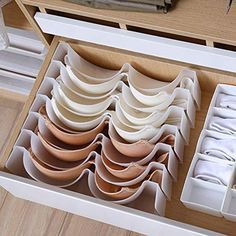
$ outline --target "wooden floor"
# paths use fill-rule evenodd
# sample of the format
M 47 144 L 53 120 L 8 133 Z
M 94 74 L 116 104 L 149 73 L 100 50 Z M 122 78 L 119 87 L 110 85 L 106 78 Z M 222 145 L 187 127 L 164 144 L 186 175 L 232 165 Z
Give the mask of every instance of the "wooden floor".
M 74 215 L 61 211 L 17 198 L 6 192 L 4 189 L 0 188 L 0 236 L 16 236 L 20 235 L 27 236 L 35 236 L 48 235 L 52 236 L 57 235 L 76 235 L 91 236 L 95 235 L 108 236 L 138 236 L 138 234 L 122 229 Z M 0 153 L 4 146 L 11 132 L 24 103 L 23 100 L 15 102 L 15 96 L 4 95 L 2 91 L 0 91 Z

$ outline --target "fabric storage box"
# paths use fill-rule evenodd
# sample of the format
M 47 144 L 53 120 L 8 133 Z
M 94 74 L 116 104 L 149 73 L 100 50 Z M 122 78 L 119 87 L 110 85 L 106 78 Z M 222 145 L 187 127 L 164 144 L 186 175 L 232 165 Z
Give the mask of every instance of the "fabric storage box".
M 235 110 L 233 106 L 234 102 L 233 98 L 236 94 L 236 87 L 230 85 L 218 84 L 215 91 L 210 104 L 208 113 L 204 124 L 204 128 L 201 133 L 197 144 L 196 151 L 187 176 L 181 197 L 181 201 L 189 208 L 228 219 L 228 220 L 235 221 L 235 211 L 234 207 L 235 203 L 235 189 L 232 188 L 235 184 L 235 161 L 232 147 L 233 148 L 235 140 L 235 135 L 220 130 L 220 126 L 213 125 L 213 118 L 216 117 L 223 119 L 235 119 L 236 115 Z M 229 176 L 229 180 L 226 186 L 194 178 L 193 173 L 199 159 L 211 162 L 219 163 L 221 165 L 225 165 L 230 166 Z M 213 142 L 208 142 L 206 145 L 206 138 L 218 143 L 214 146 Z M 221 147 L 219 141 L 224 139 L 225 143 L 221 145 L 229 145 Z M 199 190 L 195 191 L 199 194 L 192 194 L 190 193 L 194 188 Z M 211 173 L 212 176 L 219 176 L 222 174 L 218 172 L 216 173 Z M 222 154 L 225 155 L 225 159 L 219 156 Z M 231 96 L 227 99 L 224 99 L 224 96 Z M 226 120 L 225 120 L 224 123 L 231 122 Z M 227 176 L 226 172 L 222 175 Z
M 36 182 L 32 180 L 7 173 L 4 169 L 5 163 L 9 156 L 26 118 L 29 110 L 50 63 L 52 57 L 59 42 L 58 38 L 55 38 L 37 80 L 14 133 L 9 141 L 9 145 L 1 160 L 1 164 L 3 169 L 1 173 L 1 185 L 16 196 L 20 197 L 64 210 L 87 217 L 135 231 L 146 234 L 156 234 L 164 232 L 172 235 L 183 234 L 188 235 L 211 234 L 215 236 L 216 232 L 232 234 L 231 230 L 234 224 L 230 222 L 231 228 L 229 228 L 229 224 L 225 225 L 225 221 L 221 219 L 211 218 L 207 215 L 202 215 L 198 218 L 180 204 L 179 199 L 183 181 L 194 150 L 197 137 L 213 91 L 218 82 L 225 82 L 232 83 L 233 77 L 221 71 L 197 68 L 191 65 L 197 72 L 201 87 L 204 92 L 202 96 L 203 100 L 201 113 L 197 113 L 196 126 L 196 130 L 192 130 L 190 140 L 190 145 L 186 148 L 183 166 L 182 165 L 180 175 L 174 187 L 171 201 L 167 203 L 166 217 L 162 217 L 141 211 L 114 204 L 101 200 L 48 185 Z M 139 70 L 155 78 L 159 78 L 165 81 L 173 80 L 185 66 L 170 60 L 166 61 L 156 57 L 148 56 L 143 52 L 138 53 L 133 49 L 128 50 L 128 46 L 123 46 L 119 49 L 112 49 L 108 47 L 90 44 L 85 42 L 78 42 L 78 44 L 73 44 L 73 48 L 82 56 L 95 64 L 108 68 L 119 68 L 124 63 L 129 62 L 136 65 Z M 123 48 L 131 52 L 124 51 Z M 190 217 L 185 217 L 187 213 Z M 203 222 L 208 222 L 205 226 Z M 195 227 L 200 225 L 202 228 Z M 113 45 L 106 45 L 111 47 Z

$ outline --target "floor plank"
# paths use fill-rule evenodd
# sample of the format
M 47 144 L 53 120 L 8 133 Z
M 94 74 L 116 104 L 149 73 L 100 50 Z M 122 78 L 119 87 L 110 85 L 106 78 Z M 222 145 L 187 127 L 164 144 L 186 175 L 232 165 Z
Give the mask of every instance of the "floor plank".
M 33 236 L 50 235 L 51 233 L 54 235 L 58 235 L 63 221 L 66 215 L 66 213 L 58 210 L 37 204 L 31 202 L 16 198 L 8 193 L 5 201 L 0 211 L 0 229 L 1 235 L 19 235 L 30 236 L 35 235 Z
M 76 235 L 91 236 L 108 236 L 112 235 L 117 236 L 136 236 L 141 235 L 123 229 L 112 226 L 105 224 L 92 220 L 78 216 L 70 214 L 68 214 L 64 223 L 61 229 L 60 236 Z

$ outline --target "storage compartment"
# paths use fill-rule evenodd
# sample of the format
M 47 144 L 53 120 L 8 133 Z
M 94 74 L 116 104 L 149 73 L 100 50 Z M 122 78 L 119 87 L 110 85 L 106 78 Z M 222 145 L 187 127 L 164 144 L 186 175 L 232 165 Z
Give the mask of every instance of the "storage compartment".
M 195 154 L 188 172 L 181 197 L 181 201 L 188 207 L 195 210 L 222 217 L 222 216 L 229 220 L 235 221 L 236 215 L 234 208 L 235 202 L 235 146 L 236 114 L 235 109 L 236 87 L 222 84 L 218 84 L 213 96 L 205 122 L 204 127 L 199 138 Z M 204 186 L 205 192 L 199 196 L 195 190 L 195 194 L 191 194 L 190 189 L 196 189 L 195 186 L 197 182 Z
M 177 181 L 173 183 L 172 196 L 171 200 L 166 202 L 166 213 L 165 217 L 160 217 L 155 214 L 145 213 L 143 207 L 149 199 L 148 192 L 140 199 L 139 206 L 140 210 L 131 208 L 132 204 L 128 207 L 119 205 L 95 198 L 89 195 L 88 189 L 83 187 L 87 178 L 83 179 L 81 183 L 71 189 L 64 189 L 47 184 L 34 181 L 19 172 L 19 176 L 8 173 L 5 168 L 1 173 L 0 180 L 0 184 L 14 195 L 26 199 L 64 210 L 87 217 L 145 234 L 156 234 L 164 232 L 169 235 L 178 234 L 192 235 L 193 233 L 214 234 L 210 230 L 229 235 L 234 235 L 235 223 L 229 222 L 223 219 L 192 211 L 183 206 L 179 199 L 181 193 L 184 180 L 195 149 L 196 143 L 206 115 L 210 100 L 217 83 L 221 82 L 228 83 L 234 83 L 234 77 L 218 71 L 213 72 L 205 69 L 192 68 L 196 70 L 202 90 L 202 104 L 201 109 L 196 115 L 195 129 L 191 131 L 189 143 L 185 148 L 183 160 L 183 164 L 179 166 L 179 175 Z M 119 69 L 126 63 L 130 63 L 139 71 L 148 76 L 164 81 L 172 81 L 184 67 L 182 65 L 164 61 L 156 58 L 150 57 L 144 55 L 106 47 L 83 43 L 74 44 L 73 42 L 72 46 L 83 58 L 101 67 L 112 69 Z M 43 69 L 31 94 L 30 99 L 21 116 L 18 124 L 13 134 L 11 142 L 3 156 L 3 160 L 7 160 L 10 154 L 16 156 L 23 150 L 12 149 L 17 139 L 24 122 L 27 118 L 30 106 L 35 101 L 35 96 L 43 80 L 55 49 L 59 42 L 55 39 L 44 65 Z M 223 188 L 215 197 L 220 201 L 223 192 Z M 46 86 L 41 88 L 39 92 L 50 88 Z M 18 171 L 23 165 L 16 166 Z M 50 77 L 58 76 L 52 73 Z M 201 227 L 196 229 L 195 225 Z

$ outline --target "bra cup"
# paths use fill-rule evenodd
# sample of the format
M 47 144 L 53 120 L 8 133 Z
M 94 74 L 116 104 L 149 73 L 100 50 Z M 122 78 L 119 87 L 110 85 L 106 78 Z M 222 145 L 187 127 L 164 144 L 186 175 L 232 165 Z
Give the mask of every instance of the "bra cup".
M 157 132 L 159 130 L 154 127 L 150 126 L 145 126 L 143 129 L 139 130 L 135 130 L 123 124 L 119 121 L 114 113 L 111 113 L 111 118 L 110 122 L 112 122 L 115 129 L 120 136 L 126 141 L 132 143 L 136 142 L 140 140 L 148 140 L 152 139 Z
M 32 161 L 37 169 L 46 176 L 52 179 L 54 179 L 60 181 L 72 181 L 78 178 L 85 169 L 89 168 L 91 164 L 93 164 L 94 163 L 90 161 L 82 164 L 75 167 L 64 170 L 56 170 L 47 166 L 39 161 L 33 153 L 32 152 L 30 153 L 32 160 Z
M 63 89 L 60 89 L 61 96 L 68 107 L 76 112 L 79 112 L 84 114 L 85 115 L 90 116 L 94 116 L 102 113 L 105 111 L 105 109 L 106 111 L 113 101 L 115 95 L 112 95 L 108 97 L 103 99 L 97 100 L 86 98 L 86 103 L 81 103 L 81 101 L 82 99 L 78 97 L 76 100 L 71 98 L 64 93 Z
M 106 182 L 101 178 L 97 172 L 95 172 L 95 181 L 96 185 L 101 192 L 106 195 L 110 197 L 115 200 L 127 199 L 129 197 L 134 194 L 137 190 L 137 188 L 126 187 L 122 187 L 113 185 Z
M 55 125 L 48 119 L 47 118 L 40 122 L 45 122 L 45 124 L 49 131 L 58 139 L 65 143 L 72 145 L 84 145 L 89 143 L 93 141 L 97 135 L 103 131 L 106 126 L 107 125 L 105 120 L 102 121 L 98 126 L 91 130 L 83 132 L 71 133 L 66 132 Z M 42 116 L 39 120 L 43 120 Z
M 63 161 L 57 158 L 48 152 L 44 147 L 36 134 L 32 133 L 31 135 L 30 142 L 30 146 L 32 151 L 37 158 L 41 162 L 50 167 L 54 169 L 60 170 L 64 170 L 70 168 L 72 168 L 82 163 L 81 161 L 75 162 L 71 162 Z
M 53 96 L 54 98 L 57 102 L 58 103 L 62 105 L 68 110 L 75 113 L 76 115 L 81 116 L 87 117 L 98 116 L 104 113 L 106 110 L 111 104 L 113 100 L 113 98 L 111 97 L 104 101 L 103 103 L 90 105 L 84 104 L 80 104 L 69 99 L 63 92 L 60 88 L 59 86 L 54 86 L 53 91 Z
M 138 158 L 144 157 L 150 153 L 153 149 L 154 148 L 154 144 L 150 144 L 148 141 L 144 140 L 140 140 L 134 143 L 129 143 L 122 139 L 119 135 L 114 128 L 114 127 L 110 121 L 109 130 L 109 136 L 112 143 L 117 150 L 124 155 L 129 157 Z
M 60 187 L 67 187 L 72 185 L 78 181 L 79 181 L 86 171 L 87 170 L 83 171 L 79 177 L 72 180 L 59 180 L 51 178 L 45 175 L 36 168 L 32 160 L 28 151 L 25 151 L 23 157 L 23 164 L 26 171 L 30 177 L 37 181 Z
M 150 95 L 151 96 L 155 94 L 157 94 L 162 91 L 165 91 L 169 93 L 172 93 L 174 88 L 179 84 L 179 78 L 177 81 L 176 79 L 171 82 L 172 83 L 167 82 L 163 82 L 163 81 L 151 78 L 141 73 L 135 69 L 131 66 L 130 65 L 128 76 L 130 84 L 134 87 L 139 91 L 146 95 Z M 145 81 L 145 83 L 142 82 Z
M 98 80 L 102 82 L 104 82 L 108 81 L 122 72 L 125 68 L 126 67 L 123 67 L 119 70 L 112 70 L 103 68 L 93 64 L 88 61 L 84 59 L 71 48 L 68 48 L 68 53 L 65 58 L 65 64 L 74 68 L 78 71 L 79 71 L 81 75 L 82 75 L 87 78 L 85 79 L 92 80 Z
M 86 120 L 85 118 L 80 118 L 82 117 L 77 116 L 61 106 L 52 98 L 52 100 L 51 101 L 53 110 L 56 115 L 61 121 L 65 125 L 74 130 L 81 131 L 85 131 L 90 130 L 94 128 L 103 120 L 104 120 L 107 115 L 108 114 L 104 114 L 101 116 L 93 117 Z
M 117 86 L 117 83 L 125 76 L 122 74 L 118 75 L 110 80 L 107 81 L 103 83 L 94 83 L 90 84 L 84 81 L 86 80 L 86 79 L 76 73 L 76 71 L 69 66 L 66 66 L 67 71 L 69 76 L 75 85 L 81 89 L 89 93 L 100 94 L 107 93 Z
M 123 81 L 119 81 L 109 92 L 101 94 L 96 94 L 87 92 L 76 86 L 71 79 L 68 74 L 64 65 L 61 65 L 60 75 L 57 79 L 57 81 L 63 83 L 65 89 L 69 90 L 73 95 L 73 96 L 77 96 L 82 98 L 85 99 L 97 100 L 104 99 L 108 98 L 110 96 L 115 93 L 116 93 L 117 88 L 119 90 L 123 85 L 124 84 Z
M 77 161 L 85 159 L 89 154 L 89 153 L 93 151 L 97 148 L 99 144 L 97 142 L 93 142 L 85 147 L 83 147 L 76 149 L 69 149 L 61 148 L 56 145 L 53 145 L 52 141 L 50 142 L 43 137 L 43 135 L 39 132 L 38 131 L 38 136 L 42 144 L 47 151 L 57 158 L 63 161 Z
M 114 176 L 118 178 L 126 180 L 133 179 L 140 175 L 146 168 L 146 166 L 142 166 L 137 164 L 133 162 L 130 163 L 128 167 L 123 167 L 113 163 L 108 160 L 102 152 L 101 157 L 103 164 L 108 171 Z

